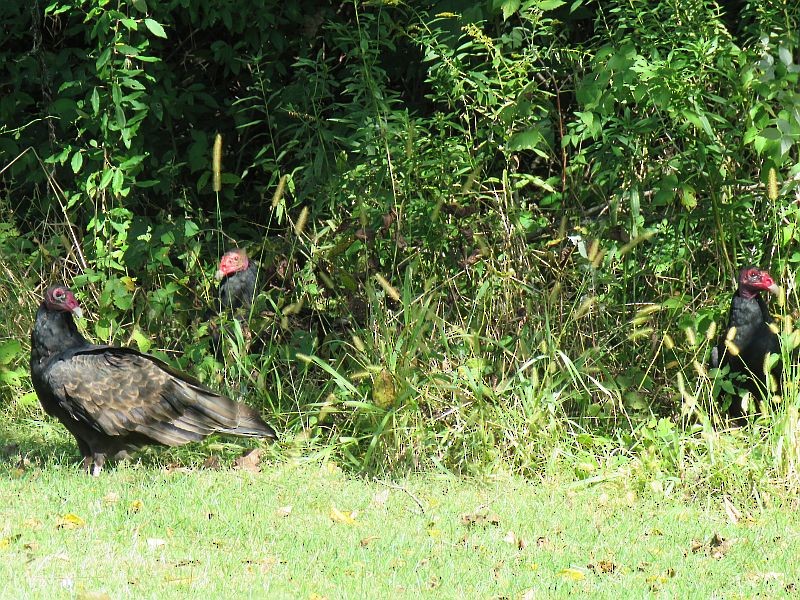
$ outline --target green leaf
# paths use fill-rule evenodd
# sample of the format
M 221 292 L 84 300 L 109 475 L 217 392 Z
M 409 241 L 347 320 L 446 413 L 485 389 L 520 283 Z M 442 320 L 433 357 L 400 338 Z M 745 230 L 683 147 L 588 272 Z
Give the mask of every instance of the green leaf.
M 137 329 L 134 329 L 132 336 L 136 344 L 139 351 L 145 353 L 149 351 L 152 345 L 152 343 L 142 332 Z
M 96 117 L 99 113 L 99 104 L 100 104 L 98 88 L 96 86 L 92 92 L 90 99 L 91 104 L 94 116 L 95 115 Z
M 114 175 L 114 169 L 105 169 L 102 175 L 98 186 L 100 189 L 104 189 L 108 186 L 112 179 Z
M 521 0 L 501 0 L 501 7 L 503 15 L 503 19 L 506 20 L 512 15 L 518 11 L 521 4 Z
M 545 11 L 552 10 L 560 7 L 566 4 L 566 2 L 562 0 L 542 0 L 536 3 L 540 10 Z
M 81 151 L 76 151 L 73 155 L 71 161 L 71 166 L 74 173 L 78 173 L 83 163 L 83 157 Z
M 11 339 L 0 343 L 0 364 L 5 365 L 9 364 L 16 356 L 20 354 L 22 349 L 21 344 L 18 340 Z
M 544 140 L 541 132 L 537 129 L 530 129 L 525 131 L 516 133 L 512 135 L 507 144 L 507 148 L 509 151 L 532 150 L 537 148 L 541 145 L 544 145 Z
M 166 33 L 161 24 L 156 21 L 152 19 L 146 18 L 144 21 L 145 25 L 150 32 L 154 35 L 158 37 L 166 39 L 167 37 Z

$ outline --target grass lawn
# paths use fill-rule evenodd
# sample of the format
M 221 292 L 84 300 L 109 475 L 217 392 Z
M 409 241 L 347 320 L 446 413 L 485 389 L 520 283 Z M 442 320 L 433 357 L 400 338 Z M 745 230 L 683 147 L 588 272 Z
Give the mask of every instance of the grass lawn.
M 151 466 L 121 465 L 97 478 L 87 477 L 70 460 L 19 471 L 7 464 L 0 469 L 0 595 L 4 598 L 311 598 L 550 598 L 554 597 L 641 598 L 654 594 L 663 598 L 759 597 L 793 596 L 800 585 L 800 524 L 794 511 L 774 500 L 758 511 L 735 519 L 720 500 L 694 501 L 654 493 L 636 494 L 621 479 L 599 484 L 499 477 L 480 481 L 423 474 L 392 483 L 349 477 L 332 464 L 264 463 L 262 472 L 199 469 L 170 471 Z

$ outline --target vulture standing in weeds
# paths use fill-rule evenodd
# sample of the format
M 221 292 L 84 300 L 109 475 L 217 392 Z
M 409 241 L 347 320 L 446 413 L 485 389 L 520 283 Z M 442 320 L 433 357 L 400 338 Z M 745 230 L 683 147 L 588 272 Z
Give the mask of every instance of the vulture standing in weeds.
M 219 300 L 223 309 L 235 310 L 241 307 L 247 309 L 251 306 L 255 293 L 258 270 L 258 263 L 249 259 L 245 250 L 238 248 L 226 252 L 221 258 L 215 278 L 220 281 L 219 292 Z
M 215 392 L 156 358 L 129 348 L 90 344 L 77 330 L 72 315 L 82 316 L 81 310 L 71 290 L 62 284 L 48 288 L 36 316 L 31 338 L 31 377 L 36 392 L 45 411 L 63 423 L 76 439 L 86 469 L 96 476 L 100 473 L 106 457 L 119 457 L 150 444 L 176 446 L 200 440 L 214 433 L 263 438 L 276 438 L 275 431 L 252 409 Z
M 776 363 L 769 374 L 765 374 L 765 361 L 769 354 L 781 354 L 777 327 L 772 321 L 765 302 L 761 296 L 763 290 L 777 295 L 779 288 L 768 272 L 749 265 L 740 271 L 737 290 L 732 300 L 727 327 L 711 354 L 711 368 L 729 367 L 729 374 L 742 380 L 736 386 L 750 393 L 751 401 L 769 398 L 780 389 L 781 363 Z M 739 420 L 745 415 L 740 397 L 733 397 L 728 410 L 729 417 Z

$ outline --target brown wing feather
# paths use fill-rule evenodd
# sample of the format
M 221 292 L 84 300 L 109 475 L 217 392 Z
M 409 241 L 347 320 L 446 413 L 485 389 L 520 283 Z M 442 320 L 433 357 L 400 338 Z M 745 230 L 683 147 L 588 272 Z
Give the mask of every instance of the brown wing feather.
M 212 391 L 193 379 L 180 374 L 160 361 L 132 350 L 107 347 L 96 347 L 89 350 L 78 352 L 68 359 L 53 364 L 47 376 L 63 407 L 75 418 L 110 436 L 123 436 L 134 433 L 146 436 L 160 443 L 173 446 L 199 440 L 215 432 L 249 433 L 236 428 L 249 428 L 252 411 L 233 401 Z

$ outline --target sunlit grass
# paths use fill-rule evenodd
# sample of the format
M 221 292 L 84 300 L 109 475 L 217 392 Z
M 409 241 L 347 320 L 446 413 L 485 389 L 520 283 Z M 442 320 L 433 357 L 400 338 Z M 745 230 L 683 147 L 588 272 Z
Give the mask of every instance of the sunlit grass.
M 644 597 L 656 591 L 665 597 L 774 596 L 799 584 L 795 557 L 800 548 L 800 525 L 773 500 L 761 510 L 748 513 L 720 500 L 686 502 L 685 497 L 633 491 L 622 478 L 595 485 L 561 479 L 530 481 L 504 476 L 479 480 L 420 474 L 392 482 L 348 477 L 332 464 L 264 464 L 262 473 L 221 470 L 173 471 L 125 464 L 95 479 L 84 475 L 71 464 L 52 463 L 18 472 L 6 465 L 0 497 L 0 577 L 4 582 L 2 597 L 248 597 L 303 598 L 492 597 Z

